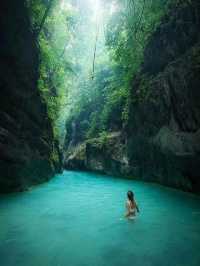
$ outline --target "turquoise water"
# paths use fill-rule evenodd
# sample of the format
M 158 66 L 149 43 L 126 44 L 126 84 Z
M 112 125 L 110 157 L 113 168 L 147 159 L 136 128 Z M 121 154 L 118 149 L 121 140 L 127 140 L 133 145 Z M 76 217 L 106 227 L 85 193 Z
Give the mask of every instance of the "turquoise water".
M 121 266 L 125 265 L 144 266 L 200 266 L 200 198 L 189 194 L 152 184 L 109 177 L 89 173 L 75 172 L 65 172 L 59 175 L 48 183 L 38 186 L 27 192 L 14 194 L 0 197 L 0 266 L 7 266 Z M 126 193 L 130 189 L 134 190 L 141 212 L 135 221 L 129 221 L 123 218 Z

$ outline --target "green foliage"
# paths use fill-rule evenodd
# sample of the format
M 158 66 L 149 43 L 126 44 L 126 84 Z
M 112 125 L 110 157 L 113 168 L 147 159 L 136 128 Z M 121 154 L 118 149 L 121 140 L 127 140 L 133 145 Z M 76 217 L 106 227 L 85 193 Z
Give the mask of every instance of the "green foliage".
M 118 64 L 123 66 L 124 70 L 124 77 L 128 83 L 130 82 L 134 75 L 139 69 L 143 60 L 143 55 L 146 44 L 149 37 L 155 29 L 160 21 L 160 19 L 163 15 L 165 11 L 165 6 L 168 1 L 160 0 L 148 1 L 132 0 L 117 0 L 120 7 L 116 13 L 112 16 L 110 20 L 107 28 L 106 43 L 112 57 Z
M 109 136 L 107 132 L 105 131 L 101 131 L 103 132 L 100 132 L 97 138 L 93 138 L 86 141 L 86 143 L 88 143 L 92 145 L 92 146 L 97 148 L 99 149 L 103 149 L 107 143 Z
M 118 90 L 110 91 L 106 98 L 106 105 L 105 103 L 101 116 L 102 125 L 103 123 L 105 130 L 107 127 L 107 125 L 115 124 L 119 125 L 119 129 L 122 125 L 122 113 L 127 100 L 128 94 L 127 88 L 122 87 L 120 88 L 119 86 Z
M 78 142 L 87 139 L 94 138 L 103 132 L 118 131 L 122 129 L 128 121 L 130 105 L 133 101 L 142 101 L 146 100 L 149 94 L 148 87 L 144 78 L 140 91 L 135 99 L 130 99 L 130 90 L 132 81 L 135 75 L 139 71 L 143 61 L 144 49 L 149 38 L 159 23 L 161 18 L 165 13 L 170 0 L 152 0 L 146 1 L 134 0 L 117 0 L 115 1 L 104 1 L 104 34 L 100 33 L 98 39 L 94 78 L 91 80 L 92 54 L 93 50 L 88 46 L 92 42 L 88 39 L 92 39 L 95 44 L 95 38 L 96 28 L 91 25 L 91 20 L 84 16 L 79 20 L 84 19 L 86 26 L 88 22 L 87 30 L 78 37 L 85 50 L 83 50 L 78 44 L 77 48 L 83 52 L 79 59 L 79 78 L 72 89 L 73 93 L 69 92 L 72 96 L 71 108 L 68 117 L 67 127 L 69 127 L 72 120 L 76 122 L 79 130 Z M 87 121 L 87 125 L 83 127 L 81 121 Z M 109 12 L 114 6 L 114 12 Z
M 48 110 L 48 114 L 52 121 L 53 122 L 54 132 L 58 138 L 60 138 L 64 127 L 59 124 L 65 124 L 65 118 L 61 115 L 67 103 L 67 96 L 68 88 L 70 85 L 70 79 L 74 75 L 72 59 L 67 55 L 67 48 L 68 44 L 73 37 L 73 29 L 74 27 L 76 14 L 70 9 L 61 9 L 61 2 L 58 0 L 28 0 L 27 2 L 29 7 L 32 23 L 32 27 L 38 39 L 40 50 L 40 75 L 38 83 L 38 87 L 47 105 Z M 45 21 L 38 36 L 37 33 L 43 19 L 46 11 L 51 2 L 51 8 L 46 16 Z
M 99 138 L 98 139 L 101 145 L 104 146 L 107 142 L 108 137 L 108 133 L 105 131 L 103 131 L 99 133 Z
M 47 105 L 49 116 L 53 121 L 55 132 L 62 139 L 64 135 L 65 119 L 66 123 L 67 138 L 71 138 L 74 133 L 72 129 L 72 121 L 76 126 L 76 143 L 100 136 L 105 140 L 106 132 L 119 131 L 124 127 L 129 119 L 130 104 L 138 101 L 142 102 L 148 99 L 149 93 L 145 77 L 135 99 L 130 99 L 130 91 L 132 80 L 141 67 L 143 60 L 144 50 L 149 38 L 156 28 L 171 3 L 178 5 L 182 0 L 114 0 L 108 1 L 102 0 L 102 14 L 100 18 L 95 17 L 90 0 L 81 0 L 77 1 L 69 0 L 27 0 L 31 14 L 33 31 L 37 33 L 46 13 L 45 21 L 39 34 L 38 39 L 41 52 L 40 77 L 38 84 L 41 93 Z

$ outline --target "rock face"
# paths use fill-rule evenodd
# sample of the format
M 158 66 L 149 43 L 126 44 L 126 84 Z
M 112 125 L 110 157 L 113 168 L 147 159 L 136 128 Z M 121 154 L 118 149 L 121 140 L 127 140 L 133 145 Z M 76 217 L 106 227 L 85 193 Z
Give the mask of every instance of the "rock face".
M 53 132 L 51 122 L 47 115 L 47 109 L 37 89 L 38 72 L 39 62 L 39 50 L 32 32 L 25 1 L 11 0 L 6 0 L 1 2 L 0 17 L 0 88 L 1 92 L 0 103 L 0 192 L 6 192 L 22 190 L 33 184 L 39 183 L 51 177 L 56 171 L 60 170 L 60 155 L 58 145 L 54 140 Z
M 181 6 L 173 11 L 167 16 L 163 20 L 161 24 L 151 38 L 146 48 L 143 68 L 134 80 L 132 88 L 132 99 L 136 99 L 130 106 L 130 116 L 126 130 L 128 137 L 128 155 L 132 173 L 141 177 L 147 180 L 153 180 L 165 184 L 192 191 L 200 191 L 200 174 L 199 170 L 200 160 L 200 67 L 200 46 L 199 39 L 200 35 L 199 31 L 200 27 L 200 6 L 199 1 L 190 1 L 192 2 Z
M 183 189 L 189 191 L 200 192 L 200 173 L 199 169 L 200 161 L 200 30 L 200 2 L 196 0 L 191 0 L 179 5 L 171 10 L 169 14 L 164 17 L 157 29 L 151 36 L 145 49 L 144 60 L 141 70 L 134 79 L 131 92 L 131 102 L 129 108 L 129 119 L 126 125 L 122 131 L 121 137 L 114 137 L 110 143 L 108 139 L 101 148 L 90 143 L 85 145 L 85 153 L 82 153 L 82 169 L 97 170 L 106 173 L 125 175 L 136 177 L 148 181 L 155 181 L 167 185 Z M 76 159 L 79 153 L 72 154 L 69 161 L 68 159 L 66 165 L 68 168 L 70 163 L 73 169 L 77 169 Z
M 128 135 L 128 151 L 131 167 L 135 168 L 134 173 L 147 179 L 158 181 L 165 184 L 183 188 L 187 190 L 194 190 L 200 188 L 199 169 L 200 158 L 199 154 L 200 148 L 200 104 L 200 96 L 199 92 L 200 78 L 196 71 L 199 71 L 199 58 L 200 52 L 199 45 L 191 49 L 187 54 L 170 65 L 162 72 L 158 76 L 152 77 L 146 77 L 147 89 L 150 93 L 144 96 L 143 100 L 131 105 L 130 110 L 131 114 L 127 129 Z M 131 93 L 141 95 L 143 88 L 144 76 L 140 76 L 135 85 L 135 90 Z
M 89 170 L 104 173 L 118 175 L 128 175 L 129 171 L 128 159 L 126 153 L 126 145 L 124 145 L 124 138 L 120 132 L 113 132 L 106 136 L 106 138 L 98 138 L 89 140 L 82 144 L 77 146 L 70 151 L 64 166 L 68 169 L 76 170 L 74 169 Z

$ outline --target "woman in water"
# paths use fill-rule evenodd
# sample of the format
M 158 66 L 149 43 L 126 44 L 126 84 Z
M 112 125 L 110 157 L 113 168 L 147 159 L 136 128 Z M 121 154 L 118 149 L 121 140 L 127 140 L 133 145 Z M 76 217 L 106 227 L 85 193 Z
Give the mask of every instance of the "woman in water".
M 126 204 L 127 214 L 126 212 L 125 217 L 130 218 L 134 218 L 136 214 L 136 211 L 139 212 L 139 209 L 134 199 L 134 193 L 132 191 L 128 191 L 127 194 L 127 200 Z

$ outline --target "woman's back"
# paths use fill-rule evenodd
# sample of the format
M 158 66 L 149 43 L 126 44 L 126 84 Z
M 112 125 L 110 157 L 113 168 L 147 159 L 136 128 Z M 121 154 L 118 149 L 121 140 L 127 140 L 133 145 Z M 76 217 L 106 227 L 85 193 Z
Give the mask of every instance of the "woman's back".
M 130 213 L 135 214 L 136 206 L 135 201 L 133 201 L 127 200 L 127 206 Z
M 136 209 L 138 213 L 139 211 L 139 209 L 134 199 L 134 195 L 132 191 L 128 191 L 127 194 L 127 199 L 126 206 L 127 212 L 125 216 L 127 217 L 131 216 L 135 216 L 136 214 Z

